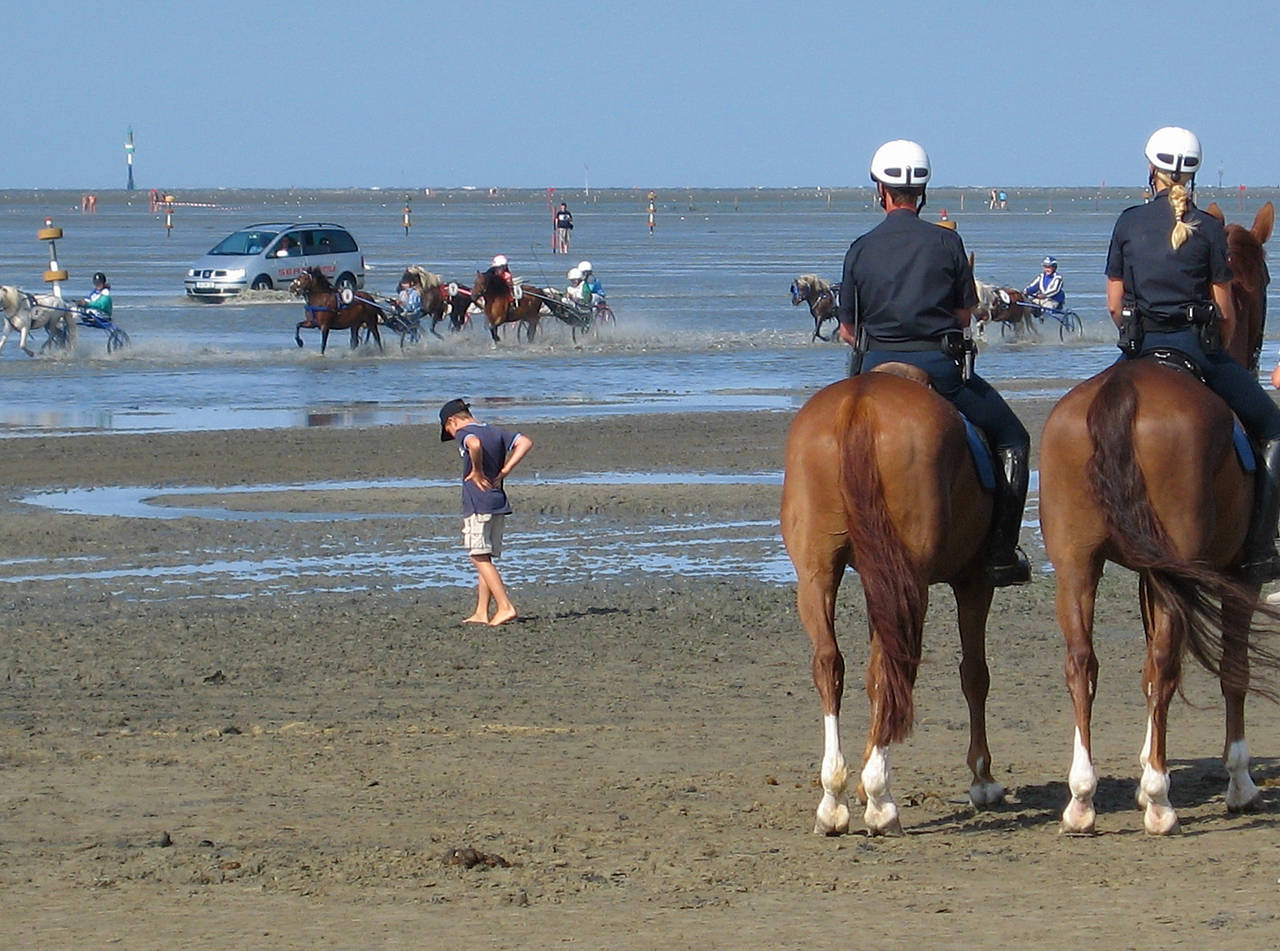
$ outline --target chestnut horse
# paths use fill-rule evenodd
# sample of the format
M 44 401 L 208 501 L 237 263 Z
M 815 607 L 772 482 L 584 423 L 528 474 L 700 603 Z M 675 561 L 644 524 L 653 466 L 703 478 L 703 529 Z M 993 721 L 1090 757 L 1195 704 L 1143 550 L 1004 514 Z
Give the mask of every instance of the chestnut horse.
M 374 338 L 381 351 L 382 345 L 379 330 L 380 310 L 367 292 L 356 292 L 349 302 L 344 302 L 340 291 L 334 289 L 319 267 L 309 267 L 290 284 L 290 291 L 296 296 L 305 297 L 307 318 L 295 326 L 295 340 L 299 348 L 304 346 L 300 333 L 301 328 L 319 328 L 322 334 L 321 354 L 325 352 L 329 334 L 332 329 L 349 329 L 351 334 L 351 348 L 356 349 L 359 344 L 359 332 L 362 327 Z
M 1221 399 L 1188 373 L 1146 358 L 1120 362 L 1072 389 L 1053 410 L 1042 434 L 1040 458 L 1040 518 L 1046 549 L 1057 574 L 1057 617 L 1066 641 L 1066 679 L 1075 714 L 1074 752 L 1069 777 L 1071 799 L 1062 816 L 1063 832 L 1088 833 L 1094 831 L 1097 777 L 1092 759 L 1091 716 L 1099 669 L 1092 638 L 1097 585 L 1107 560 L 1138 572 L 1140 605 L 1147 645 L 1142 684 L 1146 702 L 1146 737 L 1139 758 L 1143 770 L 1136 796 L 1149 834 L 1167 834 L 1177 829 L 1177 816 L 1169 800 L 1167 733 L 1169 704 L 1179 685 L 1183 656 L 1189 653 L 1219 680 L 1225 703 L 1226 806 L 1232 812 L 1255 804 L 1260 793 L 1250 776 L 1243 707 L 1248 689 L 1274 698 L 1274 689 L 1250 680 L 1250 665 L 1272 672 L 1280 666 L 1276 652 L 1250 641 L 1255 610 L 1276 621 L 1277 610 L 1258 603 L 1259 586 L 1245 584 L 1238 570 L 1253 506 L 1254 475 L 1246 471 L 1232 443 L 1232 413 Z M 1266 270 L 1262 246 L 1271 234 L 1275 213 L 1269 202 L 1259 213 L 1251 230 L 1232 225 L 1228 234 L 1238 326 L 1226 349 L 1247 366 L 1251 334 L 1260 335 L 1265 306 Z
M 835 338 L 822 335 L 821 328 L 826 321 L 839 319 L 837 315 L 839 284 L 834 285 L 815 274 L 804 274 L 795 279 L 790 288 L 793 307 L 806 302 L 815 325 L 812 339 L 827 341 Z
M 524 292 L 517 300 L 503 276 L 490 271 L 478 272 L 472 290 L 472 300 L 483 308 L 487 319 L 488 329 L 495 344 L 499 342 L 497 327 L 509 323 L 520 323 L 525 328 L 527 340 L 532 341 L 536 333 L 544 301 L 537 293 Z
M 866 679 L 871 716 L 858 793 L 866 805 L 864 820 L 871 833 L 898 833 L 901 826 L 889 786 L 888 747 L 908 736 L 913 723 L 913 686 L 921 657 L 923 625 L 931 582 L 949 583 L 956 598 L 962 654 L 960 673 L 969 711 L 970 741 L 967 759 L 973 778 L 969 796 L 976 807 L 1001 802 L 1005 790 L 993 779 L 984 718 L 989 679 L 985 653 L 985 630 L 993 592 L 985 570 L 993 495 L 982 488 L 959 412 L 923 382 L 884 372 L 875 371 L 836 382 L 813 396 L 795 417 L 788 439 L 781 513 L 782 534 L 798 577 L 797 606 L 813 648 L 812 670 L 824 713 L 824 751 L 820 774 L 822 792 L 814 832 L 833 835 L 847 833 L 850 820 L 846 762 L 840 747 L 839 720 L 845 670 L 834 627 L 837 593 L 847 565 L 861 577 L 870 629 L 870 648 Z

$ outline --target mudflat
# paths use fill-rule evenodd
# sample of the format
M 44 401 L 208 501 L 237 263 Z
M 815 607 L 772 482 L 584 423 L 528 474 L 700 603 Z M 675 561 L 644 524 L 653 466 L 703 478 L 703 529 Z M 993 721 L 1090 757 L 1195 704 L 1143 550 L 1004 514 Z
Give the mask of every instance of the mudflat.
M 497 629 L 459 624 L 474 605 L 468 577 L 429 586 L 342 576 L 376 553 L 432 552 L 466 567 L 455 541 L 457 456 L 432 427 L 15 438 L 0 451 L 0 938 L 2 947 L 257 948 L 737 948 L 839 943 L 885 947 L 1271 947 L 1280 928 L 1280 714 L 1271 703 L 1250 702 L 1250 737 L 1263 802 L 1255 813 L 1226 814 L 1222 706 L 1216 683 L 1191 664 L 1171 716 L 1172 794 L 1184 831 L 1165 840 L 1146 836 L 1134 800 L 1145 721 L 1137 586 L 1129 572 L 1107 571 L 1096 617 L 1101 674 L 1094 724 L 1100 834 L 1086 839 L 1058 835 L 1073 735 L 1051 574 L 996 594 L 987 643 L 993 684 L 988 715 L 996 777 L 1010 790 L 1006 805 L 979 813 L 966 801 L 967 712 L 959 689 L 954 607 L 945 587 L 933 590 L 913 738 L 891 753 L 904 837 L 814 837 L 821 715 L 791 584 L 679 562 L 669 571 L 560 570 L 558 563 L 605 534 L 651 545 L 654 526 L 707 525 L 738 558 L 762 557 L 760 540 L 732 535 L 738 525 L 776 521 L 787 413 L 622 417 L 524 426 L 536 448 L 507 485 L 516 509 L 502 566 L 521 618 Z M 197 505 L 222 515 L 77 514 L 23 501 L 32 491 L 122 485 L 177 490 L 156 505 Z M 859 683 L 867 639 L 859 588 L 851 575 L 841 595 L 839 627 L 850 673 L 842 723 L 846 751 L 860 751 L 867 714 Z M 236 556 L 272 567 L 272 581 L 209 569 Z M 1034 435 L 1042 428 L 1047 402 L 1013 401 Z M 1038 570 L 1046 564 L 1035 530 L 1023 535 Z M 767 478 L 702 484 L 704 472 Z M 286 515 L 332 511 L 332 519 L 290 519 Z M 664 559 L 693 543 L 662 543 Z

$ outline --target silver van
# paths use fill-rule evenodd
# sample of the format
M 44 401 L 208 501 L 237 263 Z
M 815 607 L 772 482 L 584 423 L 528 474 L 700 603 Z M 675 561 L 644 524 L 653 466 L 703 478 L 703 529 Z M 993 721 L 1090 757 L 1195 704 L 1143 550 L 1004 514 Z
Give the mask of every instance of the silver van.
M 365 282 L 365 263 L 354 237 L 339 224 L 318 223 L 264 223 L 251 225 L 228 236 L 188 269 L 185 284 L 187 296 L 204 301 L 223 301 L 249 288 L 255 290 L 284 289 L 306 268 L 318 266 L 335 286 L 362 288 Z

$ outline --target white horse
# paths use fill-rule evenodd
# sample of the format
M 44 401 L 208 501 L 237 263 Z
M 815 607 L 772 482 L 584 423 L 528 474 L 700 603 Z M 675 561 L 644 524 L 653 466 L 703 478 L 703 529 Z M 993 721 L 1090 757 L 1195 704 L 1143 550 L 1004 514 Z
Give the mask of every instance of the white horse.
M 10 333 L 15 330 L 20 334 L 19 347 L 30 356 L 36 356 L 28 346 L 28 338 L 32 330 L 44 328 L 49 336 L 45 346 L 57 339 L 62 347 L 73 348 L 76 342 L 77 324 L 75 309 L 63 299 L 52 294 L 31 294 L 9 285 L 2 285 L 0 289 L 0 309 L 3 313 L 4 324 L 0 331 L 0 351 L 2 351 Z

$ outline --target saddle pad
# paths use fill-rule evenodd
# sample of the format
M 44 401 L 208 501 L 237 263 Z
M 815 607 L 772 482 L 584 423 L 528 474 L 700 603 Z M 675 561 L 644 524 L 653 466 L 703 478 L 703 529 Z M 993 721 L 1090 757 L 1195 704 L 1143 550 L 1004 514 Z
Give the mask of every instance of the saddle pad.
M 1255 473 L 1257 466 L 1257 461 L 1252 443 L 1238 418 L 1233 418 L 1232 438 L 1234 446 L 1242 467 L 1247 473 Z
M 986 440 L 981 431 L 971 422 L 962 416 L 964 422 L 968 444 L 971 452 L 981 487 L 986 491 L 993 492 L 996 486 L 992 456 Z

